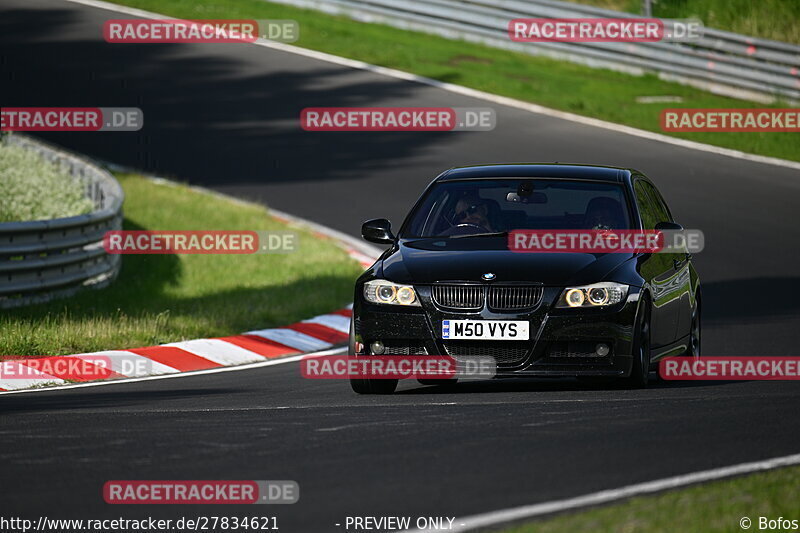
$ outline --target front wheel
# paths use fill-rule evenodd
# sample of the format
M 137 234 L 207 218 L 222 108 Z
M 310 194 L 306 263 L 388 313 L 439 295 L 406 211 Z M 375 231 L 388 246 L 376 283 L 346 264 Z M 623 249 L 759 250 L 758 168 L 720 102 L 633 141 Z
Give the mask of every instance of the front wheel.
M 647 387 L 649 379 L 650 355 L 650 306 L 649 301 L 645 299 L 642 303 L 642 309 L 636 325 L 632 354 L 633 358 L 633 363 L 631 373 L 629 377 L 625 378 L 625 384 L 628 388 L 637 389 Z
M 350 381 L 352 390 L 359 394 L 392 394 L 396 390 L 399 380 L 395 379 L 387 379 L 351 378 Z
M 698 299 L 691 318 L 691 326 L 689 342 L 685 355 L 690 357 L 699 358 L 701 355 L 701 313 L 700 300 Z

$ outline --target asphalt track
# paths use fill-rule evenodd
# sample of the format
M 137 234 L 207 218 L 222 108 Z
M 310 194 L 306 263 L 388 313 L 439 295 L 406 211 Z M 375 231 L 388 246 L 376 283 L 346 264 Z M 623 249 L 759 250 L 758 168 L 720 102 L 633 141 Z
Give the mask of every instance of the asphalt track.
M 302 380 L 296 363 L 271 367 L 184 378 L 0 397 L 3 516 L 93 517 L 110 516 L 277 515 L 283 532 L 338 531 L 346 515 L 458 516 L 567 497 L 678 474 L 798 452 L 797 383 L 765 382 L 657 385 L 646 391 L 586 389 L 569 382 L 490 382 L 459 385 L 453 392 L 406 384 L 392 397 L 357 397 L 342 382 Z M 800 173 L 794 170 L 729 158 L 499 106 L 495 131 L 468 133 L 305 133 L 297 125 L 300 109 L 312 106 L 430 106 L 485 107 L 493 104 L 436 89 L 271 49 L 245 45 L 112 45 L 104 43 L 99 29 L 106 18 L 125 18 L 103 10 L 56 0 L 0 0 L 0 103 L 5 106 L 134 106 L 144 110 L 146 126 L 140 133 L 50 133 L 43 138 L 102 159 L 177 178 L 264 203 L 356 235 L 362 220 L 383 215 L 398 223 L 423 187 L 440 171 L 454 165 L 503 161 L 554 161 L 634 166 L 658 182 L 679 223 L 705 231 L 707 250 L 695 256 L 705 295 L 704 350 L 707 355 L 796 355 L 800 305 L 796 246 L 800 233 L 796 217 L 800 196 Z M 107 506 L 102 500 L 101 487 L 108 479 L 295 479 L 301 486 L 301 502 L 293 506 L 235 508 Z

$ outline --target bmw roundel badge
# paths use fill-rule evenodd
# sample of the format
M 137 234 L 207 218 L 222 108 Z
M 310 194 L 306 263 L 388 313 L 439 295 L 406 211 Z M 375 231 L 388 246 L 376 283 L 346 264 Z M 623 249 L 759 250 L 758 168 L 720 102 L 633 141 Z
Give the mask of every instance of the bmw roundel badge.
M 483 280 L 490 281 L 495 279 L 496 278 L 496 274 L 492 273 L 486 273 L 482 275 Z

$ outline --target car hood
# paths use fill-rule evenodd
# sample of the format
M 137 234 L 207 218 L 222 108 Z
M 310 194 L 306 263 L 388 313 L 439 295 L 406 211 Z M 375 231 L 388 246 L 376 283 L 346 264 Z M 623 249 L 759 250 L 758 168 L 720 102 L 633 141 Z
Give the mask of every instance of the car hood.
M 429 239 L 401 240 L 395 249 L 384 258 L 382 266 L 384 278 L 398 283 L 425 284 L 441 281 L 469 281 L 480 282 L 485 273 L 494 273 L 496 282 L 533 282 L 551 286 L 586 284 L 606 280 L 607 275 L 634 256 L 627 253 L 590 254 L 586 253 L 523 253 L 509 251 L 505 237 L 475 237 L 460 239 Z

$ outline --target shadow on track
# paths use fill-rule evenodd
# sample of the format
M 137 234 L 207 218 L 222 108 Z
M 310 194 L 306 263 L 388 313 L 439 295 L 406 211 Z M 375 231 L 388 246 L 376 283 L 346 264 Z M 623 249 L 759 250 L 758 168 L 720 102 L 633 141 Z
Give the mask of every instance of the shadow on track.
M 240 389 L 212 388 L 154 389 L 150 390 L 102 392 L 88 388 L 86 392 L 66 394 L 62 391 L 42 392 L 34 394 L 24 394 L 0 396 L 0 413 L 6 414 L 27 412 L 50 411 L 56 413 L 63 410 L 95 409 L 99 407 L 112 408 L 140 405 L 151 405 L 155 402 L 167 400 L 193 398 L 207 398 L 242 393 Z
M 396 392 L 400 395 L 451 394 L 498 393 L 521 392 L 593 392 L 600 391 L 637 393 L 643 390 L 628 390 L 621 384 L 613 381 L 605 382 L 584 382 L 572 379 L 498 379 L 481 381 L 461 382 L 452 385 L 422 386 Z M 659 381 L 651 379 L 649 387 L 643 391 L 652 390 L 658 390 L 704 388 L 711 386 L 721 386 L 739 383 L 735 381 Z
M 714 323 L 729 324 L 733 322 L 742 323 L 750 323 L 755 320 L 779 317 L 800 317 L 800 277 L 757 277 L 754 278 L 707 282 L 702 283 L 705 310 L 703 319 L 705 323 Z M 776 297 L 776 291 L 780 291 L 780 297 Z
M 145 126 L 138 132 L 46 133 L 43 138 L 94 157 L 161 175 L 190 179 L 196 184 L 215 186 L 346 179 L 367 179 L 374 173 L 408 160 L 443 139 L 455 139 L 450 132 L 400 132 L 377 135 L 360 132 L 305 132 L 298 123 L 302 108 L 320 106 L 344 107 L 410 105 L 418 86 L 410 82 L 364 75 L 361 71 L 333 66 L 305 69 L 306 57 L 275 51 L 269 53 L 270 62 L 264 62 L 263 49 L 248 44 L 109 44 L 102 39 L 102 22 L 113 14 L 98 10 L 82 20 L 73 9 L 2 9 L 0 28 L 1 65 L 8 78 L 3 83 L 3 105 L 81 107 L 125 106 L 142 108 Z

